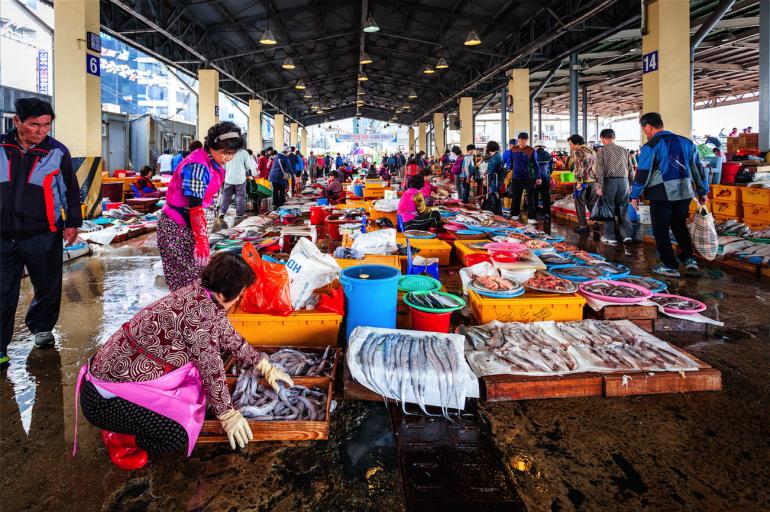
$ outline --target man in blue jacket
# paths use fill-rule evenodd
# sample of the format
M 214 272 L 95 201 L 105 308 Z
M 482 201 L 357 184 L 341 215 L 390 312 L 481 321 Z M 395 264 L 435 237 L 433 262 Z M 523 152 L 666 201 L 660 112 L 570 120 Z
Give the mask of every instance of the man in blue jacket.
M 289 151 L 289 146 L 284 146 L 282 153 L 275 153 L 273 160 L 273 164 L 269 174 L 269 180 L 271 184 L 273 195 L 273 208 L 277 209 L 285 203 L 286 199 L 286 188 L 289 182 L 287 178 L 292 175 L 292 170 L 288 155 Z
M 526 190 L 527 200 L 528 224 L 537 224 L 536 215 L 537 205 L 535 195 L 536 172 L 533 158 L 534 150 L 528 143 L 528 136 L 527 132 L 520 132 L 517 138 L 509 140 L 509 150 L 505 151 L 502 157 L 504 166 L 512 172 L 511 178 L 508 188 L 508 195 L 512 198 L 511 217 L 514 221 L 519 219 L 523 192 Z
M 550 221 L 551 216 L 550 203 L 550 190 L 551 176 L 553 168 L 553 157 L 550 152 L 546 149 L 542 140 L 538 140 L 535 144 L 535 150 L 533 154 L 533 159 L 537 175 L 535 183 L 533 200 L 537 206 L 539 196 L 543 204 L 544 214 L 546 222 Z
M 16 310 L 20 294 L 20 285 L 24 266 L 28 270 L 34 290 L 34 298 L 28 309 L 25 320 L 37 348 L 50 348 L 56 343 L 52 331 L 58 320 L 62 289 L 63 240 L 70 247 L 75 241 L 82 222 L 80 190 L 68 148 L 48 135 L 55 115 L 49 103 L 36 98 L 21 98 L 15 102 L 14 129 L 0 138 L 0 268 L 0 366 L 8 364 L 7 348 L 12 340 Z
M 653 272 L 670 277 L 679 277 L 679 261 L 684 262 L 686 270 L 693 272 L 698 271 L 698 265 L 693 256 L 692 244 L 686 224 L 690 202 L 697 192 L 698 201 L 702 203 L 707 200 L 708 186 L 696 146 L 691 140 L 665 130 L 660 114 L 653 112 L 642 115 L 640 125 L 648 140 L 640 151 L 637 170 L 630 195 L 633 207 L 638 209 L 641 194 L 650 202 L 650 213 L 653 232 L 661 262 L 653 266 Z M 673 233 L 679 248 L 678 260 L 673 250 L 669 233 L 669 228 Z
M 344 162 L 342 156 L 338 152 L 337 155 L 335 161 L 335 169 L 338 169 L 343 166 Z

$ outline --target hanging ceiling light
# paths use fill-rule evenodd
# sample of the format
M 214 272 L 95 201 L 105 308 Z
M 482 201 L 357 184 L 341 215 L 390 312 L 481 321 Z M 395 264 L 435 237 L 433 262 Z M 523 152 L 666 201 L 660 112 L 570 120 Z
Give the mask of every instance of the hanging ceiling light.
M 426 74 L 433 74 L 435 73 L 435 69 L 431 66 L 428 63 L 423 69 L 423 73 Z
M 418 97 L 416 92 L 415 89 L 412 88 L 409 93 L 408 95 L 408 99 L 415 99 Z
M 270 23 L 269 12 L 268 10 L 267 26 L 266 30 L 260 38 L 259 43 L 265 45 L 273 45 L 278 44 L 270 28 Z
M 305 90 L 306 88 L 305 84 L 304 83 L 300 78 L 296 83 L 294 87 L 298 90 Z
M 365 95 L 365 94 L 364 90 L 360 87 L 359 87 L 356 94 L 359 96 Z
M 358 81 L 367 81 L 368 79 L 368 78 L 365 73 L 364 74 L 363 72 L 358 75 Z
M 282 68 L 287 70 L 291 70 L 295 69 L 296 66 L 294 65 L 293 60 L 289 57 L 287 57 L 284 61 L 282 65 Z
M 472 29 L 473 30 L 469 31 L 468 35 L 465 42 L 464 43 L 465 46 L 475 46 L 481 44 L 481 41 L 476 31 Z
M 406 111 L 410 110 L 411 106 L 405 103 L 406 104 L 402 105 L 401 109 Z
M 446 60 L 442 55 L 438 60 L 436 65 L 435 68 L 438 69 L 445 69 L 449 67 L 449 66 Z
M 312 98 L 312 91 L 309 89 L 305 89 L 304 94 L 303 92 L 303 97 L 306 98 Z
M 360 59 L 360 64 L 362 65 L 371 64 L 373 61 L 369 55 L 368 54 L 364 52 Z
M 359 107 L 364 105 L 364 100 L 360 99 L 356 101 L 356 105 L 359 106 Z
M 367 19 L 363 28 L 363 31 L 367 33 L 372 33 L 377 32 L 380 30 L 372 15 L 370 14 Z
M 398 108 L 396 108 L 394 112 L 395 115 L 396 113 L 396 115 L 401 113 L 402 111 Z

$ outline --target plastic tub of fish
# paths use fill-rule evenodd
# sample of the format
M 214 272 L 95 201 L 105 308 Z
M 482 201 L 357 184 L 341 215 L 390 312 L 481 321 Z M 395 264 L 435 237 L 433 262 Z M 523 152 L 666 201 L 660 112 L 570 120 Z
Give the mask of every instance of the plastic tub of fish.
M 606 260 L 606 258 L 600 254 L 585 252 L 587 251 L 575 251 L 571 256 L 574 261 L 579 264 L 590 264 L 596 262 L 602 262 Z
M 536 250 L 536 254 L 544 264 L 548 267 L 559 265 L 570 265 L 574 262 L 567 256 L 562 253 L 552 252 L 547 251 L 538 253 Z
M 622 304 L 632 304 L 642 302 L 652 296 L 652 292 L 647 288 L 633 284 L 609 280 L 596 280 L 582 283 L 579 287 L 582 294 L 588 297 L 607 302 Z
M 511 298 L 519 296 L 524 293 L 524 288 L 520 283 L 506 278 L 495 276 L 474 276 L 468 285 L 470 289 L 483 296 L 497 298 Z
M 605 271 L 600 268 L 592 266 L 586 266 L 574 264 L 569 264 L 567 265 L 557 265 L 549 267 L 549 270 L 553 275 L 576 282 L 584 282 L 599 279 L 608 279 L 609 275 Z
M 411 239 L 431 239 L 436 238 L 436 234 L 429 231 L 421 230 L 408 230 L 404 232 L 405 237 Z
M 403 300 L 408 306 L 421 311 L 432 313 L 448 313 L 460 309 L 465 306 L 465 301 L 461 297 L 445 292 L 432 291 L 430 292 L 415 292 L 404 295 Z
M 675 314 L 693 314 L 702 312 L 707 308 L 706 304 L 691 298 L 670 294 L 654 294 L 650 299 L 651 301 L 656 303 L 660 307 L 662 307 L 664 312 Z
M 523 282 L 523 285 L 529 289 L 541 292 L 561 294 L 573 294 L 578 291 L 578 286 L 573 282 L 568 280 L 543 271 L 537 271 L 531 279 Z
M 659 293 L 664 292 L 667 288 L 667 284 L 664 282 L 650 277 L 644 276 L 628 275 L 628 276 L 617 278 L 613 278 L 613 280 L 621 282 L 628 283 L 644 287 L 655 293 Z
M 589 264 L 588 265 L 603 271 L 610 279 L 615 279 L 627 276 L 630 274 L 630 270 L 627 266 L 617 263 L 609 261 L 596 261 Z
M 416 275 L 406 275 L 398 279 L 398 288 L 399 292 L 411 293 L 414 292 L 422 292 L 437 291 L 442 288 L 441 282 L 428 276 Z

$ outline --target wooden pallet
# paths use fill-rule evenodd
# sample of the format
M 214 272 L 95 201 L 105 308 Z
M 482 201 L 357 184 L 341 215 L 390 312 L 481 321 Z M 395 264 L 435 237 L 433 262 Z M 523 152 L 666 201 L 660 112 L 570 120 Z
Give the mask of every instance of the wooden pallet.
M 743 261 L 728 257 L 729 258 L 716 259 L 709 261 L 704 258 L 696 252 L 695 257 L 700 261 L 726 269 L 739 270 L 753 274 L 758 277 L 762 276 L 766 276 L 770 277 L 770 270 L 765 267 L 755 264 L 748 263 Z M 654 245 L 655 243 L 654 237 L 650 235 L 645 235 L 643 239 L 645 243 Z M 675 242 L 672 247 L 676 248 Z
M 539 376 L 496 375 L 482 377 L 483 388 L 482 395 L 488 401 L 497 401 L 598 396 L 608 397 L 721 390 L 721 372 L 676 346 L 671 346 L 696 362 L 698 366 L 698 370 L 683 372 L 648 372 L 644 371 L 609 373 L 582 373 L 555 377 Z
M 658 312 L 657 307 L 653 306 L 627 305 L 615 305 L 613 306 L 607 306 L 598 312 L 587 306 L 584 309 L 584 317 L 602 320 L 608 320 L 625 319 L 630 321 L 647 332 L 654 333 L 654 321 L 658 316 Z

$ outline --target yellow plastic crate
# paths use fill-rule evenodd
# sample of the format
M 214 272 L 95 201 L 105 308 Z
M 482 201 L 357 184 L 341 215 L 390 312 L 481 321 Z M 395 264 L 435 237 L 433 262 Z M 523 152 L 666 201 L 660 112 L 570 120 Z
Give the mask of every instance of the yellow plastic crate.
M 741 192 L 744 204 L 758 205 L 761 206 L 770 206 L 770 189 L 764 188 L 758 188 L 748 187 L 743 189 Z
M 748 218 L 754 221 L 761 221 L 770 222 L 770 206 L 764 206 L 753 204 L 748 204 L 744 206 L 743 212 L 744 218 Z
M 757 220 L 749 218 L 744 218 L 743 223 L 750 227 L 753 231 L 762 231 L 766 229 L 770 228 L 770 221 L 764 220 Z
M 496 320 L 503 322 L 531 322 L 551 320 L 556 321 L 574 321 L 583 319 L 583 308 L 586 302 L 585 298 L 578 294 L 552 294 L 527 291 L 522 296 L 508 299 L 497 299 L 484 297 L 469 289 L 470 304 L 472 312 L 477 322 L 484 324 Z
M 313 347 L 324 347 L 329 345 L 337 346 L 339 331 L 343 316 L 334 313 L 310 311 L 296 311 L 286 317 L 262 314 L 256 314 L 244 312 L 239 308 L 227 316 L 236 330 L 249 344 L 258 345 L 302 346 Z
M 468 244 L 479 243 L 479 241 L 465 241 L 459 240 L 455 242 L 454 246 L 457 252 L 458 259 L 465 265 L 467 266 L 466 261 L 466 257 L 471 254 L 478 253 L 486 253 L 487 251 L 471 248 Z
M 337 262 L 343 269 L 359 265 L 367 265 L 372 264 L 389 266 L 400 270 L 401 268 L 400 260 L 398 255 L 366 255 L 362 260 L 350 259 L 336 259 Z
M 416 247 L 420 249 L 419 255 L 426 258 L 439 258 L 439 265 L 448 265 L 450 262 L 452 246 L 446 242 L 437 238 L 427 239 L 416 239 L 412 238 L 409 240 L 411 247 Z M 401 233 L 397 233 L 397 242 L 406 245 L 406 237 Z M 402 261 L 405 266 L 406 256 L 402 256 Z
M 741 202 L 742 192 L 743 189 L 734 185 L 720 185 L 714 184 L 710 186 L 711 196 L 713 200 L 718 201 Z
M 743 209 L 741 204 L 736 202 L 732 202 L 713 200 L 712 205 L 712 211 L 715 215 L 719 215 L 726 216 L 733 218 L 738 218 L 743 216 Z

